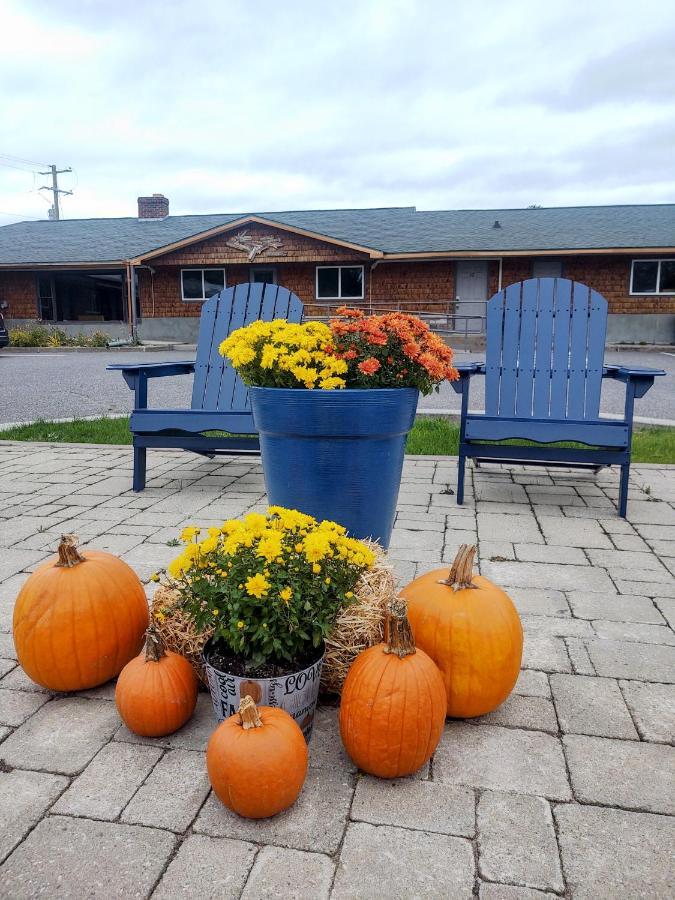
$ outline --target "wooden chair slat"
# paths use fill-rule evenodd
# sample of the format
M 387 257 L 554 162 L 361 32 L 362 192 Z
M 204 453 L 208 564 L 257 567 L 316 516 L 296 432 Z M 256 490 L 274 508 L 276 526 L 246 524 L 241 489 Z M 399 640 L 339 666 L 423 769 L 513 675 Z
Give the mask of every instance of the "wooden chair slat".
M 505 292 L 502 290 L 493 296 L 487 307 L 486 322 L 486 359 L 485 382 L 485 406 L 487 415 L 497 415 L 499 410 L 499 396 L 502 360 L 502 355 L 504 320 L 504 310 Z
M 554 312 L 554 301 L 555 279 L 551 278 L 545 278 L 539 280 L 535 366 L 533 392 L 533 417 L 541 419 L 550 417 L 552 370 L 552 347 Z
M 568 384 L 568 398 L 567 413 L 569 418 L 578 419 L 584 418 L 587 377 L 587 341 L 589 317 L 589 299 L 590 289 L 585 285 L 574 283 L 572 294 L 572 306 L 570 336 L 570 354 Z
M 521 282 L 506 287 L 505 302 L 502 359 L 499 401 L 499 415 L 510 416 L 515 415 L 518 359 L 521 322 Z
M 595 419 L 599 416 L 603 371 L 608 308 L 606 299 L 596 291 L 590 290 L 590 308 L 587 343 L 587 369 L 585 419 Z
M 571 282 L 564 279 L 556 279 L 554 287 L 554 306 L 550 406 L 550 417 L 564 420 L 567 414 L 567 404 L 571 303 Z
M 522 286 L 522 295 L 520 319 L 520 334 L 517 369 L 517 375 L 515 415 L 519 417 L 532 415 L 533 411 L 534 376 L 537 340 L 538 284 L 534 281 L 525 281 Z

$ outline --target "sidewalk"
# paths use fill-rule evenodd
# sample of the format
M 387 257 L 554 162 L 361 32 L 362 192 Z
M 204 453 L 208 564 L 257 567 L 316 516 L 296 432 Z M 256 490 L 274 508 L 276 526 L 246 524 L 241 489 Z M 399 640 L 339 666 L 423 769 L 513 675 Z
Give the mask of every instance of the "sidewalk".
M 236 457 L 212 461 L 176 452 L 150 452 L 147 491 L 131 493 L 131 448 L 16 443 L 0 449 L 0 664 L 0 898 L 52 897 L 257 898 L 473 898 L 492 900 L 667 898 L 675 881 L 675 686 L 675 467 L 634 465 L 627 521 L 616 517 L 617 475 L 513 468 L 470 470 L 466 506 L 455 504 L 456 461 L 446 458 L 407 458 L 390 555 L 402 583 L 429 569 L 448 564 L 460 542 L 477 542 L 481 572 L 510 592 L 526 628 L 523 670 L 514 694 L 501 708 L 477 721 L 450 721 L 433 761 L 412 778 L 390 783 L 359 775 L 341 748 L 334 704 L 322 705 L 312 740 L 309 776 L 296 807 L 272 820 L 238 820 L 208 790 L 203 751 L 214 724 L 209 696 L 200 695 L 196 716 L 181 731 L 165 739 L 139 739 L 121 724 L 113 701 L 114 684 L 71 696 L 54 696 L 31 683 L 16 665 L 10 631 L 14 598 L 30 571 L 51 554 L 61 533 L 72 531 L 93 546 L 122 556 L 145 581 L 177 554 L 168 543 L 188 522 L 209 525 L 265 505 L 260 462 Z

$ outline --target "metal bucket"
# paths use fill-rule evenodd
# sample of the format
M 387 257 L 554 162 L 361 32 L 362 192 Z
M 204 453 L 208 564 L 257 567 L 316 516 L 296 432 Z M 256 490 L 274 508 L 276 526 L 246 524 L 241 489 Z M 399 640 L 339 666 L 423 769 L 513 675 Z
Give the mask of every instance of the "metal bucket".
M 218 670 L 209 663 L 211 644 L 209 641 L 204 648 L 203 659 L 216 719 L 220 722 L 237 712 L 241 699 L 245 696 L 251 696 L 257 705 L 269 706 L 282 708 L 292 716 L 301 728 L 307 742 L 310 740 L 318 697 L 321 673 L 325 652 L 308 667 L 300 671 L 277 677 L 264 679 L 242 677 Z

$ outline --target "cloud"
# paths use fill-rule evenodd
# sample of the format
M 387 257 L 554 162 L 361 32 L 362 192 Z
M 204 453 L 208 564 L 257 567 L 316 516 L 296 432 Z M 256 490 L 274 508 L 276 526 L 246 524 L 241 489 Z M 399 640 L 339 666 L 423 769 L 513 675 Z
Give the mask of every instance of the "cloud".
M 337 206 L 416 205 L 420 208 L 487 207 L 675 200 L 675 176 L 669 163 L 675 98 L 672 45 L 675 38 L 675 10 L 667 0 L 643 0 L 638 16 L 633 3 L 601 0 L 592 5 L 488 0 L 344 0 L 340 3 L 192 0 L 102 3 L 77 0 L 6 0 L 0 13 L 0 29 L 5 36 L 0 64 L 0 153 L 74 166 L 75 176 L 62 175 L 62 185 L 76 192 L 63 200 L 65 216 L 134 215 L 136 195 L 161 191 L 170 197 L 173 212 L 216 212 Z M 0 165 L 0 211 L 44 217 L 47 207 L 27 164 L 23 173 Z

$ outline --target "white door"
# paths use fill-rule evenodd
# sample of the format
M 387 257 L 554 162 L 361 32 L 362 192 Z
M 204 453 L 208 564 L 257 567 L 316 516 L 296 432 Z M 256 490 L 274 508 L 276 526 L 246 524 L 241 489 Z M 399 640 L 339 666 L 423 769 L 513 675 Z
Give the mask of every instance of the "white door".
M 457 261 L 456 268 L 456 286 L 455 327 L 457 331 L 473 333 L 484 331 L 485 325 L 485 302 L 488 298 L 488 262 L 483 260 Z

